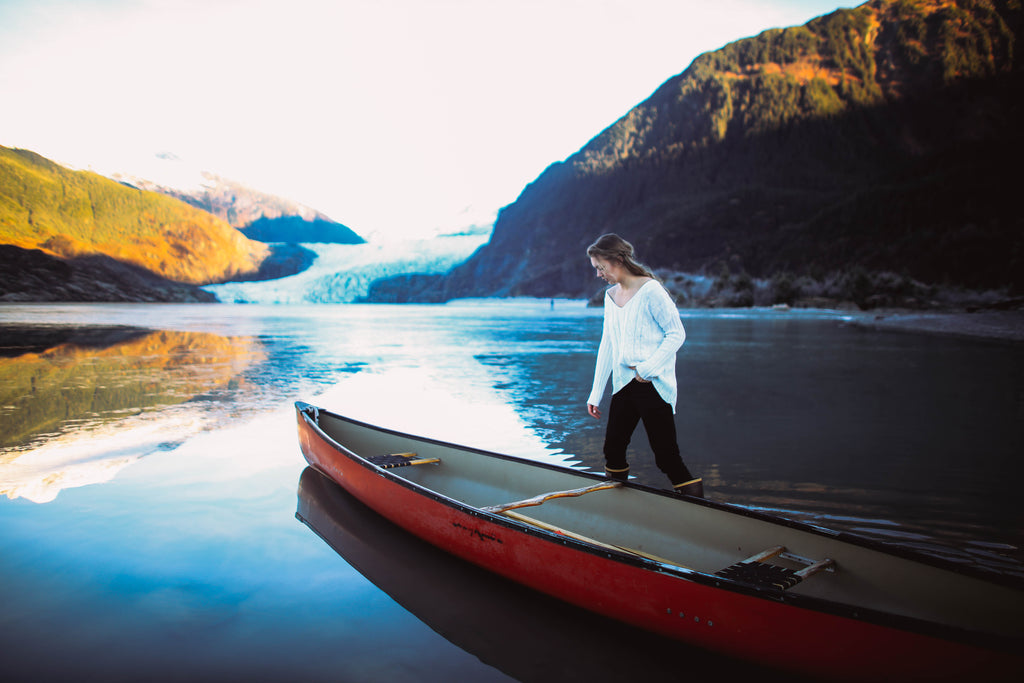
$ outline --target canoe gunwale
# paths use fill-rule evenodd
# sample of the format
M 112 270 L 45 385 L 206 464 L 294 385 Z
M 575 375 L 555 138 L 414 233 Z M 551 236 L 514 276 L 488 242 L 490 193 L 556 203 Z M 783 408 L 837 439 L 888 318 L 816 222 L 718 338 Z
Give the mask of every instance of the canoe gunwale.
M 609 560 L 717 589 L 812 611 L 966 644 L 990 650 L 1019 654 L 1024 645 L 1024 639 L 979 631 L 906 615 L 868 608 L 766 586 L 760 586 L 646 557 L 611 547 L 603 547 L 495 512 L 489 512 L 440 493 L 378 466 L 334 440 L 317 422 L 316 413 L 322 413 L 360 428 L 443 447 L 575 475 L 596 481 L 608 481 L 605 476 L 544 462 L 534 461 L 432 438 L 414 435 L 359 421 L 297 400 L 294 408 L 321 440 L 350 461 L 397 485 L 468 516 L 507 528 L 511 531 L 535 537 Z M 682 504 L 699 505 L 828 538 L 992 583 L 997 583 L 1021 590 L 1021 584 L 1010 577 L 988 573 L 902 547 L 781 517 L 776 517 L 730 504 L 690 497 L 683 498 L 674 493 L 635 482 L 623 482 L 624 487 L 678 500 Z M 329 473 L 311 463 L 312 467 L 333 481 Z

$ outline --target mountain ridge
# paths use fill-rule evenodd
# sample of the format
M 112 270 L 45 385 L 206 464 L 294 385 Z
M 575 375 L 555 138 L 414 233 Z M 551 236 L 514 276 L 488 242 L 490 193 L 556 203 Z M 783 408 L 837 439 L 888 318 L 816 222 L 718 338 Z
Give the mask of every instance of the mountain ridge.
M 700 56 L 565 161 L 552 164 L 499 214 L 491 242 L 447 276 L 378 284 L 371 296 L 393 301 L 397 289 L 407 289 L 408 299 L 441 301 L 464 296 L 590 296 L 598 289 L 583 250 L 603 232 L 617 232 L 636 244 L 640 258 L 656 268 L 718 276 L 732 287 L 751 279 L 785 280 L 798 290 L 842 280 L 846 295 L 866 304 L 871 295 L 852 291 L 892 274 L 926 289 L 936 286 L 1021 289 L 1024 254 L 1021 220 L 1012 205 L 1016 183 L 1003 169 L 1013 168 L 1024 148 L 1018 125 L 1022 108 L 1021 9 L 1016 1 L 874 0 L 853 9 L 836 11 L 797 27 L 769 30 Z
M 250 240 L 221 219 L 170 197 L 129 187 L 89 171 L 74 171 L 30 151 L 0 147 L 0 243 L 45 253 L 65 260 L 94 255 L 105 255 L 124 263 L 143 268 L 162 278 L 188 285 L 208 284 L 256 272 L 271 253 L 266 245 Z
M 169 179 L 155 180 L 140 174 L 119 172 L 111 173 L 108 177 L 129 186 L 170 196 L 221 218 L 250 238 L 261 242 L 358 244 L 366 241 L 353 230 L 317 210 L 295 201 L 256 189 L 213 172 L 177 169 L 172 167 L 170 175 L 178 181 Z M 166 164 L 182 163 L 174 154 L 164 153 L 156 157 Z M 168 175 L 167 169 L 162 173 L 157 169 L 157 175 Z
M 231 180 L 211 171 L 197 171 L 189 187 L 182 187 L 168 180 L 154 180 L 138 174 L 119 172 L 109 174 L 110 178 L 136 188 L 171 196 L 221 218 L 237 229 L 243 228 L 262 218 L 273 219 L 285 216 L 297 216 L 307 221 L 323 221 L 333 223 L 332 219 L 321 212 L 297 202 L 251 188 L 243 183 Z

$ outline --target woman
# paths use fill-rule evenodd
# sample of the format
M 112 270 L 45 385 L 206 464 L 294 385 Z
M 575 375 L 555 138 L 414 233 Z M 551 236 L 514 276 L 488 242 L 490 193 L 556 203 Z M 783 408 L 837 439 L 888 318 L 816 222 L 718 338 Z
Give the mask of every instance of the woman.
M 659 469 L 668 476 L 675 490 L 681 494 L 703 497 L 702 479 L 694 478 L 680 457 L 674 419 L 676 397 L 675 356 L 686 337 L 676 306 L 667 292 L 650 270 L 635 260 L 633 245 L 614 234 L 605 234 L 586 250 L 597 275 L 612 285 L 605 292 L 603 330 L 597 358 L 593 387 L 587 402 L 589 414 L 597 420 L 602 416 L 598 407 L 610 375 L 613 395 L 610 403 L 604 450 L 606 472 L 611 477 L 626 481 L 629 472 L 626 451 L 636 426 L 642 420 Z

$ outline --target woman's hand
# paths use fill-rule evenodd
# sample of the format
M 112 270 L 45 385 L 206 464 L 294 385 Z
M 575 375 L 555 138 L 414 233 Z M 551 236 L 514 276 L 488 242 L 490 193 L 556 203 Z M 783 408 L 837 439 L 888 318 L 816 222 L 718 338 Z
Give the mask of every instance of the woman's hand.
M 634 372 L 635 378 L 638 382 L 643 383 L 649 383 L 650 380 L 642 378 L 638 373 L 635 366 L 629 366 Z
M 589 415 L 590 415 L 596 419 L 600 419 L 601 415 L 601 412 L 598 407 L 594 405 L 588 404 L 587 407 Z

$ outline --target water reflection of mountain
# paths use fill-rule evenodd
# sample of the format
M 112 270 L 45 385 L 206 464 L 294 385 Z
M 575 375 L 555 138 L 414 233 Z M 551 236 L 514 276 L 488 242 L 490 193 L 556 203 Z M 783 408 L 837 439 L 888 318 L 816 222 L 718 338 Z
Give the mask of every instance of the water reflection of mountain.
M 389 523 L 311 467 L 306 469 L 299 480 L 297 517 L 329 544 L 341 557 L 420 620 L 455 645 L 519 681 L 626 681 L 640 677 L 675 681 L 692 676 L 713 675 L 717 678 L 755 674 L 760 681 L 776 680 L 775 673 L 737 662 L 603 618 L 515 584 L 441 551 Z
M 83 420 L 105 421 L 156 407 L 181 403 L 201 394 L 230 384 L 247 366 L 263 357 L 255 340 L 195 332 L 112 327 L 108 328 L 41 328 L 17 330 L 27 351 L 14 356 L 11 329 L 4 329 L 4 357 L 0 357 L 0 404 L 4 414 L 0 426 L 0 448 L 18 447 L 46 433 L 58 432 Z
M 41 502 L 50 501 L 64 488 L 110 480 L 120 469 L 175 437 L 175 420 L 157 412 L 223 390 L 237 389 L 243 371 L 266 356 L 256 339 L 249 337 L 228 337 L 207 333 L 144 329 L 124 326 L 62 327 L 1 327 L 0 337 L 0 492 Z

